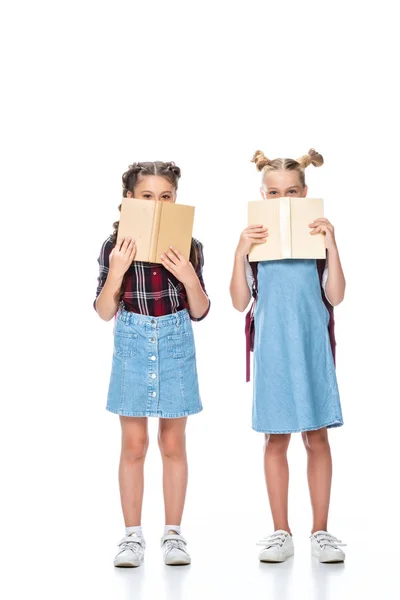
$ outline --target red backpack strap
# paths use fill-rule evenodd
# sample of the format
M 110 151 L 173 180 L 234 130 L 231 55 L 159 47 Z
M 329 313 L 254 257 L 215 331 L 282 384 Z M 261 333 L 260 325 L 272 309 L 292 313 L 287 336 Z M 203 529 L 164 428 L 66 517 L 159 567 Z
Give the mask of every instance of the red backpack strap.
M 252 269 L 254 279 L 253 292 L 252 290 L 253 301 L 248 312 L 247 312 L 245 320 L 246 351 L 246 382 L 250 382 L 251 365 L 250 367 L 251 359 L 251 351 L 254 351 L 255 323 L 254 325 L 254 314 L 258 291 L 258 283 L 257 279 L 258 269 L 258 262 L 251 262 L 250 265 Z

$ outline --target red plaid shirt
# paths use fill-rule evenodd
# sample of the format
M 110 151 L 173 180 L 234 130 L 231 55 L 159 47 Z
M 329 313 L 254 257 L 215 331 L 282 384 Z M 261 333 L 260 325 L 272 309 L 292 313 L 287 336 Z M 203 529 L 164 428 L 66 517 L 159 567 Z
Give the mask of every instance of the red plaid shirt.
M 157 317 L 167 315 L 185 309 L 189 309 L 189 305 L 186 290 L 183 284 L 177 279 L 161 264 L 134 261 L 127 272 L 121 303 L 126 310 L 145 315 Z M 109 270 L 109 257 L 114 245 L 110 236 L 103 244 L 98 258 L 99 268 L 98 285 L 95 299 L 93 304 L 95 308 L 95 303 L 105 283 Z M 202 273 L 204 263 L 203 246 L 198 240 L 192 239 L 198 253 L 198 267 L 196 272 L 203 290 L 206 294 Z M 194 321 L 200 321 L 209 313 L 210 303 L 206 312 L 201 318 L 190 318 Z

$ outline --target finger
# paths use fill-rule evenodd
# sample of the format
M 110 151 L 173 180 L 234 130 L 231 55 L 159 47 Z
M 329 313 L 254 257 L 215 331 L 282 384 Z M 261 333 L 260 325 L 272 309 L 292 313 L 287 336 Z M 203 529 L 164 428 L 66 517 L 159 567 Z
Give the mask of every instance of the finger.
M 325 218 L 319 218 L 315 220 L 309 225 L 318 224 L 330 224 L 329 220 Z
M 179 263 L 179 259 L 178 258 L 171 250 L 167 250 L 164 254 L 165 254 L 172 263 L 172 264 L 176 265 Z
M 121 253 L 122 252 L 125 253 L 130 242 L 132 238 L 130 237 L 126 237 L 128 238 L 124 238 L 122 243 L 119 249 Z
M 314 229 L 314 230 L 310 232 L 310 235 L 313 235 L 319 233 L 324 233 L 325 235 L 327 228 L 323 226 L 319 226 Z
M 168 255 L 167 251 L 166 253 L 162 254 L 160 257 L 163 263 L 169 269 L 175 267 L 175 265 L 171 259 Z
M 135 256 L 137 251 L 137 247 L 135 242 L 133 241 L 130 249 L 130 253 L 129 256 L 132 261 Z
M 180 261 L 185 260 L 185 258 L 179 250 L 172 246 L 170 246 L 170 249 L 178 259 Z
M 253 234 L 248 234 L 247 237 L 249 239 L 255 239 L 268 237 L 269 235 L 268 233 L 264 233 L 260 234 L 256 233 L 251 233 Z
M 266 231 L 269 229 L 267 228 L 262 225 L 249 225 L 246 229 L 245 231 L 261 230 Z
M 174 274 L 175 274 L 175 266 L 168 258 L 168 257 L 163 254 L 160 257 L 162 264 L 168 271 Z

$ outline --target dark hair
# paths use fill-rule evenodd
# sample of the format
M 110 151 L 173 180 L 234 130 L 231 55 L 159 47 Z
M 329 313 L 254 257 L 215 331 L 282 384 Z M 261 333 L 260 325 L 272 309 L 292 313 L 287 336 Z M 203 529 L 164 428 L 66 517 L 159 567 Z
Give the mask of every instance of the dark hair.
M 122 176 L 123 197 L 126 198 L 129 191 L 134 195 L 134 191 L 137 184 L 144 176 L 159 176 L 165 178 L 174 186 L 176 191 L 178 188 L 178 182 L 181 175 L 181 169 L 173 162 L 167 162 L 156 161 L 152 162 L 136 162 L 129 166 L 128 169 Z M 192 240 L 190 255 L 190 261 L 196 270 L 198 266 L 199 258 L 195 245 Z M 117 240 L 119 221 L 117 221 L 113 224 L 114 230 L 111 236 L 112 241 L 115 246 Z M 119 294 L 119 300 L 122 299 L 126 276 L 125 274 Z M 122 204 L 117 208 L 120 212 Z

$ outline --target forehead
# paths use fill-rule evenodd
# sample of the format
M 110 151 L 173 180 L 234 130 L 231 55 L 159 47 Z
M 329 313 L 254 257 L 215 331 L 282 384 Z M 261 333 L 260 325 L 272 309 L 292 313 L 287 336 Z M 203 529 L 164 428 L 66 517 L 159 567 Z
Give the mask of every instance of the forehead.
M 147 190 L 157 192 L 174 191 L 175 188 L 172 182 L 165 178 L 161 176 L 153 175 L 145 175 L 140 178 L 135 187 L 135 191 Z
M 301 186 L 300 176 L 298 171 L 294 170 L 280 170 L 268 171 L 264 179 L 264 182 L 267 188 L 279 188 L 277 189 L 287 188 L 295 186 Z

